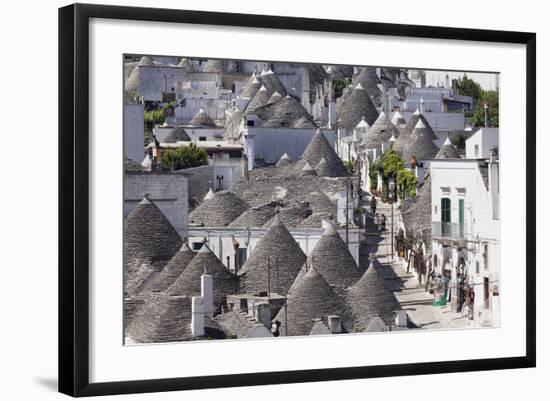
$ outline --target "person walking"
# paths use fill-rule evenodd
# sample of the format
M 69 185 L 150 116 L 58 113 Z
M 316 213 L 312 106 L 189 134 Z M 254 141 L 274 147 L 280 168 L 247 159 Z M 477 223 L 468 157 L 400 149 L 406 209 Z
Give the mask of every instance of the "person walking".
M 371 214 L 374 216 L 376 214 L 377 204 L 376 197 L 373 195 L 371 199 L 371 205 L 370 203 L 371 209 Z

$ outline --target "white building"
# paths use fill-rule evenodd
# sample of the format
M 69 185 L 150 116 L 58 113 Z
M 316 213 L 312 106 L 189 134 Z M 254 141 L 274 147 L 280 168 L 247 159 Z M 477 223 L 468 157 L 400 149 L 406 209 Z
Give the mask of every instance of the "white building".
M 470 159 L 450 159 L 432 160 L 430 166 L 432 201 L 432 250 L 433 266 L 436 272 L 442 274 L 450 271 L 451 279 L 451 307 L 456 310 L 460 304 L 461 277 L 475 289 L 474 319 L 481 325 L 499 325 L 500 250 L 499 195 L 499 161 L 492 155 L 489 159 L 480 160 Z
M 251 254 L 258 243 L 268 230 L 268 228 L 246 228 L 220 227 L 216 228 L 202 227 L 189 227 L 188 234 L 189 246 L 194 250 L 198 251 L 206 238 L 209 247 L 216 255 L 231 271 L 235 271 L 235 253 L 239 252 L 240 267 Z M 288 230 L 306 255 L 309 255 L 323 234 L 324 229 L 320 227 L 316 228 L 307 227 L 309 228 L 289 228 Z M 348 248 L 356 263 L 359 264 L 359 247 L 362 234 L 362 230 L 354 227 L 349 229 L 348 234 Z M 337 229 L 338 233 L 345 242 L 346 236 L 345 229 Z M 235 240 L 239 245 L 239 251 L 234 250 Z
M 496 148 L 498 148 L 499 140 L 499 128 L 481 128 L 472 135 L 466 142 L 465 152 L 467 159 L 489 159 L 491 155 L 491 151 Z

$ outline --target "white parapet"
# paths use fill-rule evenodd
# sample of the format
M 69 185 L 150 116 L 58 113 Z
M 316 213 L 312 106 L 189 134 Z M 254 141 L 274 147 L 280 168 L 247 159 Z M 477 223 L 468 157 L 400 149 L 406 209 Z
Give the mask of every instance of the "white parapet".
M 192 336 L 196 337 L 200 336 L 204 336 L 205 332 L 204 315 L 205 315 L 203 297 L 192 297 L 192 313 L 191 326 Z

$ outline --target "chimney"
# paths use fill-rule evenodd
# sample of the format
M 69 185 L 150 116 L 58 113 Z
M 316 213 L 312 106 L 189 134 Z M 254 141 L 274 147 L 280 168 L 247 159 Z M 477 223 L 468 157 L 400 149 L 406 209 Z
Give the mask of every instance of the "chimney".
M 248 160 L 247 155 L 245 154 L 243 154 L 241 159 L 242 163 L 241 163 L 242 165 L 243 175 L 247 182 L 249 179 Z
M 212 317 L 214 311 L 213 296 L 213 281 L 212 276 L 206 273 L 206 267 L 205 271 L 201 277 L 201 297 L 203 301 L 204 311 L 208 316 Z
M 395 320 L 395 325 L 398 327 L 407 327 L 407 312 L 404 310 L 398 310 L 400 311 L 396 311 Z
M 264 302 L 256 304 L 256 319 L 266 327 L 266 328 L 271 329 L 271 308 L 270 304 L 266 302 Z
M 330 315 L 332 316 L 328 316 L 328 323 L 331 334 L 337 334 L 342 333 L 341 317 L 334 315 Z
M 204 336 L 205 333 L 204 328 L 204 303 L 202 297 L 192 297 L 192 313 L 191 326 L 192 336 L 198 337 L 199 336 Z

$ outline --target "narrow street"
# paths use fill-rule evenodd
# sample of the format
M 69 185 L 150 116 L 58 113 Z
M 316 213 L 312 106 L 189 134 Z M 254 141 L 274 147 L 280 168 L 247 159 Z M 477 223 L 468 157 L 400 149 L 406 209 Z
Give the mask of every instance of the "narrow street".
M 393 260 L 391 253 L 391 204 L 383 203 L 378 198 L 377 214 L 386 216 L 386 231 L 380 231 L 372 219 L 368 218 L 366 240 L 360 247 L 360 265 L 364 268 L 369 267 L 369 254 L 375 254 L 380 263 L 379 272 L 385 280 L 387 286 L 394 294 L 403 309 L 407 311 L 410 322 L 418 328 L 432 329 L 461 328 L 473 328 L 475 324 L 464 315 L 451 311 L 450 306 L 438 307 L 432 305 L 434 296 L 426 291 L 423 284 L 419 285 L 418 280 L 404 268 L 401 260 L 394 254 Z M 394 206 L 393 214 L 394 235 L 398 228 L 399 212 L 398 208 Z M 370 202 L 365 202 L 364 206 L 370 208 Z

